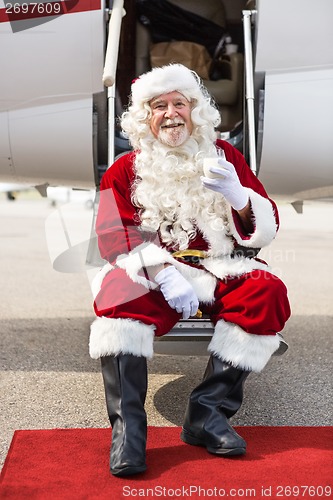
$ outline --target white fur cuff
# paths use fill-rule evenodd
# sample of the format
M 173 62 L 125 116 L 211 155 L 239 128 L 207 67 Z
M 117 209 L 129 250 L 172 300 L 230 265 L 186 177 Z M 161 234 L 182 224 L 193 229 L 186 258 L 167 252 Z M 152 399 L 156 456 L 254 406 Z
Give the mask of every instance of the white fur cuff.
M 272 355 L 279 347 L 279 339 L 277 335 L 258 335 L 247 333 L 237 325 L 220 320 L 216 325 L 214 334 L 207 350 L 212 354 L 238 368 L 248 371 L 261 372 Z
M 229 218 L 230 228 L 232 233 L 238 244 L 246 247 L 261 248 L 270 244 L 276 235 L 277 229 L 277 224 L 274 212 L 273 206 L 270 200 L 260 195 L 251 189 L 246 187 L 248 193 L 254 218 L 254 223 L 255 229 L 248 239 L 243 239 L 241 235 L 238 232 L 230 209 Z
M 138 275 L 139 271 L 143 268 L 146 268 L 150 266 L 155 266 L 166 262 L 173 263 L 174 260 L 167 250 L 152 243 L 143 243 L 127 254 L 128 255 L 123 254 L 118 257 L 116 262 L 118 267 L 124 269 L 129 277 L 136 283 L 140 283 L 149 288 L 153 288 L 158 285 L 154 284 L 153 280 L 149 281 L 143 277 Z
M 89 353 L 92 359 L 97 359 L 103 356 L 122 354 L 131 354 L 137 356 L 141 356 L 151 359 L 153 356 L 154 325 L 147 325 L 139 321 L 130 319 L 116 318 L 97 317 L 95 321 L 91 324 L 91 329 L 89 345 Z

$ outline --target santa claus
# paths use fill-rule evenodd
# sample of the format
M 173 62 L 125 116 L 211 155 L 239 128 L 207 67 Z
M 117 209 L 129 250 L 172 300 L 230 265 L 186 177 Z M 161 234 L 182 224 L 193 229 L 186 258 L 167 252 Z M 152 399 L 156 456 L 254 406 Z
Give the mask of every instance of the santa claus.
M 246 443 L 230 425 L 229 418 L 236 413 L 242 402 L 244 381 L 251 371 L 260 372 L 279 346 L 279 334 L 290 314 L 286 288 L 279 278 L 271 273 L 266 263 L 255 257 L 259 249 L 271 244 L 279 225 L 277 208 L 238 150 L 226 142 L 216 139 L 216 128 L 220 120 L 220 114 L 196 73 L 179 64 L 173 64 L 145 73 L 132 84 L 130 108 L 122 115 L 121 124 L 131 143 L 134 151 L 120 157 L 102 177 L 99 209 L 96 226 L 101 256 L 108 262 L 96 278 L 94 307 L 97 317 L 91 326 L 90 355 L 101 360 L 108 413 L 112 427 L 111 474 L 123 476 L 144 472 L 145 466 L 147 420 L 144 405 L 147 388 L 147 359 L 153 355 L 153 339 L 168 332 L 180 319 L 194 316 L 199 308 L 214 324 L 215 330 L 208 348 L 210 357 L 203 380 L 190 396 L 181 437 L 188 444 L 204 446 L 208 452 L 221 456 L 242 455 L 246 450 Z M 202 171 L 207 157 L 211 166 Z

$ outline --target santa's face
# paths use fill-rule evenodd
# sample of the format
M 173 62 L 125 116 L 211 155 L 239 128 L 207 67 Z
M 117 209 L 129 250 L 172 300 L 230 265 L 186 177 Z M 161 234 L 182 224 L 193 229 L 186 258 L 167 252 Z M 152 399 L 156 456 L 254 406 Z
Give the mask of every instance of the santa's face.
M 150 106 L 152 111 L 152 115 L 150 123 L 151 130 L 154 136 L 162 142 L 162 143 L 172 147 L 176 147 L 182 145 L 188 138 L 191 135 L 193 127 L 191 119 L 191 103 L 180 93 L 175 91 L 153 98 L 150 102 Z

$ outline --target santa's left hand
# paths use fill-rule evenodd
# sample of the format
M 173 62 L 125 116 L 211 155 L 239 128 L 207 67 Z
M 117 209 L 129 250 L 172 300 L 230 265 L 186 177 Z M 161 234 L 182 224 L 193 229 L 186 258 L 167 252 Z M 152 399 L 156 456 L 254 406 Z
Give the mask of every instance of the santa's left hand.
M 221 193 L 234 209 L 238 211 L 244 209 L 249 201 L 249 197 L 246 189 L 240 183 L 237 173 L 233 164 L 222 158 L 219 158 L 218 163 L 220 167 L 210 167 L 209 170 L 211 174 L 215 174 L 213 178 L 201 176 L 201 181 L 205 187 L 214 191 Z

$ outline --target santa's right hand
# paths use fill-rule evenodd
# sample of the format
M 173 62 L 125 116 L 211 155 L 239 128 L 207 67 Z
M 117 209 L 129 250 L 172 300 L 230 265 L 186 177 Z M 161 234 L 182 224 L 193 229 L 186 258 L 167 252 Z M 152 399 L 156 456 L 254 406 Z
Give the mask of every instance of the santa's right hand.
M 183 319 L 187 319 L 191 316 L 195 315 L 199 306 L 199 302 L 195 292 L 191 285 L 174 266 L 168 266 L 160 271 L 155 277 L 155 281 L 160 285 L 160 289 L 170 307 L 176 310 L 177 312 L 182 314 Z

